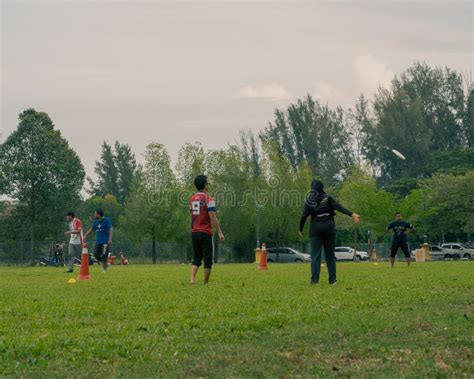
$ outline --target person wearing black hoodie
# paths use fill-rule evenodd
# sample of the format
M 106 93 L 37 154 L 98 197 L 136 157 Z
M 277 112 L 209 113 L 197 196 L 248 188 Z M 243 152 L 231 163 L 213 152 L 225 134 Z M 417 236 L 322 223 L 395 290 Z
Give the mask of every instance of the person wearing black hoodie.
M 309 234 L 310 238 L 311 260 L 311 284 L 319 283 L 322 247 L 324 248 L 329 277 L 329 284 L 332 285 L 336 284 L 335 234 L 336 235 L 334 216 L 336 210 L 351 217 L 355 223 L 359 223 L 361 219 L 359 215 L 350 211 L 343 207 L 332 197 L 325 193 L 323 183 L 318 180 L 313 180 L 310 191 L 306 200 L 300 222 L 299 231 L 300 236 L 303 237 L 303 230 L 307 218 L 311 216 L 310 230 Z

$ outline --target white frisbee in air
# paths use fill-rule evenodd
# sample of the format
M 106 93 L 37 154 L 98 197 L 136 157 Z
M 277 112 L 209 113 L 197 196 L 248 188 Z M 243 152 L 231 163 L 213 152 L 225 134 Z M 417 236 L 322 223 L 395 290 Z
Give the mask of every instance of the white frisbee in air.
M 404 155 L 397 150 L 393 149 L 391 151 L 398 157 L 403 160 L 405 160 L 406 159 Z

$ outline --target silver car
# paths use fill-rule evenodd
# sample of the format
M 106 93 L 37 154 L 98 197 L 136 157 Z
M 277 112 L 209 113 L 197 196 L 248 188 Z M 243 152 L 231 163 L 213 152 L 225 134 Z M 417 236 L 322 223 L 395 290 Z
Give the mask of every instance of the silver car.
M 292 248 L 287 247 L 283 247 L 278 249 L 278 263 L 301 262 L 311 262 L 311 255 L 302 253 Z M 267 251 L 267 262 L 277 262 L 276 248 L 268 248 Z
M 460 258 L 459 254 L 450 252 L 442 247 L 434 245 L 430 245 L 430 254 L 432 259 L 441 259 Z
M 441 245 L 441 246 L 447 253 L 448 254 L 454 257 L 455 256 L 462 258 L 473 259 L 474 257 L 474 249 L 470 249 L 469 247 L 464 244 L 460 243 L 446 243 Z

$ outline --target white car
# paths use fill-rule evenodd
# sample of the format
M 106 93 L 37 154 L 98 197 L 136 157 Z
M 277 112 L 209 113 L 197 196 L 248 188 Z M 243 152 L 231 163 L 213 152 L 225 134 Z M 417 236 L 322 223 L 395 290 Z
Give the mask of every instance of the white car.
M 340 261 L 344 260 L 357 261 L 368 260 L 369 256 L 367 252 L 363 251 L 357 251 L 354 249 L 350 247 L 336 247 L 335 252 L 336 260 Z
M 474 249 L 470 249 L 465 245 L 461 243 L 446 243 L 441 245 L 441 246 L 446 252 L 448 254 L 452 256 L 457 256 L 462 258 L 473 259 L 474 257 Z

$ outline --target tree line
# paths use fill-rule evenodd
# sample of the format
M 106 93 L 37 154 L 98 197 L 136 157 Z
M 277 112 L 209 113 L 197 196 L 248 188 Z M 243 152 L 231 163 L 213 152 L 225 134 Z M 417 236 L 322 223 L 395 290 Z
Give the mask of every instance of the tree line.
M 356 229 L 342 217 L 338 217 L 339 243 L 350 244 L 356 235 L 360 240 L 385 241 L 385 227 L 398 209 L 417 227 L 416 238 L 435 242 L 447 239 L 469 239 L 474 228 L 474 85 L 450 68 L 433 68 L 423 63 L 416 63 L 392 81 L 391 88 L 380 88 L 370 101 L 362 93 L 352 109 L 332 108 L 309 95 L 282 109 L 275 110 L 274 118 L 259 134 L 242 130 L 239 142 L 217 150 L 207 150 L 199 143 L 186 143 L 181 147 L 174 167 L 165 146 L 157 142 L 150 143 L 143 152 L 144 164 L 139 165 L 131 148 L 125 143 L 103 143 L 101 155 L 95 165 L 96 180 L 87 177 L 80 159 L 46 113 L 28 109 L 20 114 L 18 127 L 0 147 L 0 193 L 5 198 L 0 203 L 0 241 L 28 240 L 33 252 L 37 241 L 57 239 L 64 229 L 62 222 L 65 210 L 75 209 L 87 224 L 93 209 L 102 208 L 112 219 L 116 228 L 116 238 L 133 241 L 188 242 L 190 225 L 187 199 L 194 190 L 192 184 L 194 176 L 201 173 L 208 175 L 227 240 L 237 259 L 244 261 L 250 258 L 257 239 L 279 246 L 299 243 L 297 227 L 304 199 L 313 178 L 320 178 L 341 203 L 362 215 L 362 224 Z M 407 160 L 402 160 L 392 153 L 392 148 L 402 152 Z M 87 196 L 81 195 L 83 188 L 87 188 Z

